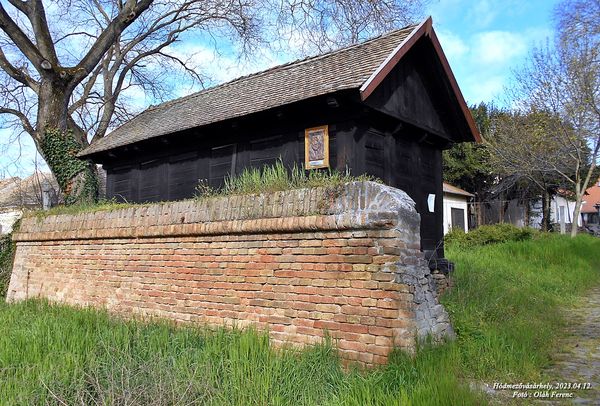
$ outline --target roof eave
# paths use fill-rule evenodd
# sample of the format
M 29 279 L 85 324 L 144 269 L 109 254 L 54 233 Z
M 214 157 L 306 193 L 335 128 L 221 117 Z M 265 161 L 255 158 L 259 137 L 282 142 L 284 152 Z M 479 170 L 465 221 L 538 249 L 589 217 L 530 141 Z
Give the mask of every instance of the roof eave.
M 480 143 L 482 139 L 469 109 L 467 105 L 446 57 L 441 47 L 441 45 L 433 28 L 431 15 L 415 28 L 411 33 L 399 46 L 394 49 L 386 59 L 372 74 L 360 88 L 361 99 L 364 101 L 371 95 L 403 57 L 414 45 L 419 39 L 425 36 L 429 37 L 440 60 L 442 66 L 468 126 L 474 141 Z

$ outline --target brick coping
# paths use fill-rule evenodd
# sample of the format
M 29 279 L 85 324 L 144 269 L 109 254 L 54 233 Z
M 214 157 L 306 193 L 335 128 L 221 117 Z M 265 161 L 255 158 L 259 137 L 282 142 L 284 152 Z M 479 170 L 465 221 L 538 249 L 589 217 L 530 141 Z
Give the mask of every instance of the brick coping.
M 414 201 L 403 191 L 378 183 L 368 181 L 364 182 L 352 182 L 336 187 L 324 187 L 248 195 L 220 197 L 155 204 L 116 210 L 74 214 L 51 215 L 45 218 L 31 217 L 23 219 L 19 231 L 14 233 L 13 239 L 17 242 L 123 238 L 148 238 L 166 236 L 187 236 L 237 234 L 264 232 L 296 232 L 399 228 L 414 232 L 419 230 L 419 216 L 416 211 Z

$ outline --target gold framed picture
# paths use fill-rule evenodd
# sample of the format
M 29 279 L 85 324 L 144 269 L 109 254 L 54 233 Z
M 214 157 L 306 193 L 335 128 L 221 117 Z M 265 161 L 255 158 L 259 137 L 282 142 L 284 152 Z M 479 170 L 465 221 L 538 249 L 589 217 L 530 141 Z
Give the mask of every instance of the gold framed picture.
M 305 129 L 305 169 L 329 168 L 329 142 L 328 125 Z

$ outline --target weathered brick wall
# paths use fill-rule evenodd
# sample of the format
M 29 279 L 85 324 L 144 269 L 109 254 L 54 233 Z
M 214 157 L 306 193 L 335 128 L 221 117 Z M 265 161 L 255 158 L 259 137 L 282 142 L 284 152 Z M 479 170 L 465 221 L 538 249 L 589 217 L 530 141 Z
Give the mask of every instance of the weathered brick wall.
M 274 343 L 306 344 L 320 341 L 326 332 L 335 339 L 343 358 L 369 364 L 385 362 L 388 353 L 394 346 L 412 351 L 418 338 L 430 333 L 437 337 L 452 333 L 446 313 L 437 300 L 431 276 L 419 250 L 419 218 L 409 197 L 402 191 L 370 182 L 356 182 L 334 189 L 316 189 L 150 205 L 115 211 L 25 219 L 14 238 L 17 242 L 16 257 L 7 300 L 42 297 L 71 304 L 101 306 L 118 313 L 159 316 L 187 322 L 244 326 L 251 324 L 268 330 Z

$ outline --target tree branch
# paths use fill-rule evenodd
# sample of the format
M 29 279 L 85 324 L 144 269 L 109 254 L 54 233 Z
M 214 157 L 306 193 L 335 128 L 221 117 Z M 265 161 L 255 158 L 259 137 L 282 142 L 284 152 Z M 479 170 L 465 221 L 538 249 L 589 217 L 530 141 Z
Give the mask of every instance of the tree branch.
M 0 68 L 6 72 L 10 77 L 19 82 L 27 86 L 33 90 L 37 93 L 39 89 L 39 83 L 32 78 L 27 74 L 10 63 L 6 57 L 2 49 L 0 47 Z
M 8 14 L 0 2 L 0 29 L 5 32 L 23 54 L 29 59 L 40 74 L 46 73 L 42 65 L 45 60 L 37 48 L 28 37 L 16 24 Z
M 0 107 L 0 114 L 10 114 L 16 116 L 21 122 L 24 130 L 28 133 L 33 137 L 34 137 L 35 131 L 28 118 L 20 111 L 14 109 L 2 107 Z
M 56 66 L 59 64 L 53 40 L 49 29 L 43 4 L 41 0 L 29 0 L 27 1 L 29 11 L 27 15 L 32 25 L 33 30 L 38 48 L 43 56 L 53 65 Z
M 75 72 L 71 81 L 71 85 L 73 88 L 79 83 L 93 70 L 126 27 L 130 25 L 140 14 L 150 7 L 154 0 L 141 0 L 137 3 L 133 0 L 128 0 L 120 12 L 102 32 L 87 53 L 76 67 Z

